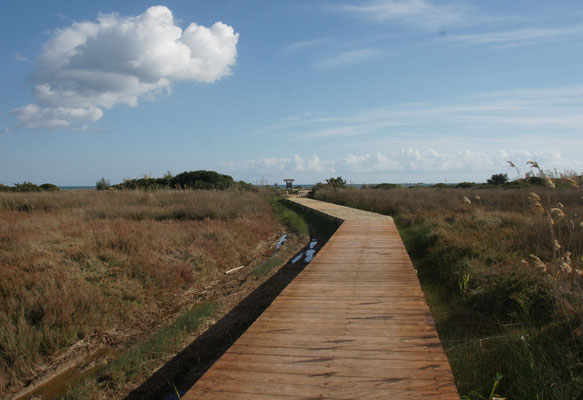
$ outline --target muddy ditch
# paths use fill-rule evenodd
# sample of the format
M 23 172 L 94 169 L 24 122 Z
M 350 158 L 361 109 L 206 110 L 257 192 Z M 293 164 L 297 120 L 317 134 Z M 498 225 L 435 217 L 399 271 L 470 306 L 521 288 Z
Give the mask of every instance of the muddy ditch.
M 329 237 L 312 236 L 310 242 L 264 282 L 242 300 L 238 304 L 181 352 L 168 362 L 147 380 L 127 396 L 124 400 L 151 400 L 155 399 L 172 400 L 178 399 L 176 392 L 181 396 L 189 390 L 197 381 L 253 323 L 282 291 L 309 263 L 313 259 L 313 255 L 323 247 Z M 312 257 L 307 256 L 312 253 Z

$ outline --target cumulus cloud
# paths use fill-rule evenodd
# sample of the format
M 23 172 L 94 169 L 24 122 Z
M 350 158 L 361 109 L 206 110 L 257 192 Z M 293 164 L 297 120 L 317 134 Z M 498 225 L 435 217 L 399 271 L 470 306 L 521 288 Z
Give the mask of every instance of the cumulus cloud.
M 296 154 L 292 157 L 270 158 L 218 164 L 221 168 L 247 176 L 268 177 L 276 182 L 280 181 L 284 176 L 297 178 L 304 183 L 320 181 L 331 176 L 340 175 L 350 181 L 374 183 L 391 181 L 396 182 L 436 182 L 446 179 L 452 182 L 467 180 L 483 181 L 493 173 L 506 172 L 512 176 L 516 171 L 508 166 L 507 160 L 511 160 L 521 167 L 522 174 L 528 170 L 526 160 L 537 160 L 543 169 L 563 171 L 583 169 L 583 162 L 566 157 L 559 150 L 539 150 L 535 151 L 523 149 L 513 150 L 477 151 L 469 149 L 461 149 L 447 152 L 439 151 L 433 148 L 418 148 L 408 147 L 385 153 L 350 154 L 336 159 L 323 159 L 316 155 L 305 157 Z
M 330 173 L 334 172 L 336 170 L 331 166 L 332 162 L 321 160 L 319 156 L 315 155 L 305 158 L 303 158 L 296 154 L 293 159 L 294 165 L 294 170 L 298 172 Z
M 301 174 L 326 173 L 334 173 L 334 168 L 331 162 L 321 160 L 319 156 L 315 155 L 305 157 L 295 154 L 290 158 L 279 158 L 275 157 L 269 158 L 263 158 L 255 160 L 248 160 L 241 162 L 225 162 L 217 164 L 222 168 L 232 171 L 236 171 L 246 173 L 254 173 L 266 175 L 296 172 Z
M 81 108 L 67 107 L 48 107 L 42 108 L 34 104 L 30 104 L 16 109 L 12 111 L 18 118 L 23 125 L 29 128 L 46 128 L 50 129 L 67 128 L 72 124 L 90 122 L 95 122 L 101 118 L 103 114 L 102 110 L 96 107 Z
M 367 153 L 362 155 L 354 155 L 350 154 L 338 163 L 342 169 L 352 171 L 355 173 L 368 173 L 388 171 L 402 171 L 404 168 L 401 161 L 392 156 L 390 157 L 384 154 L 378 153 L 372 155 Z
M 54 32 L 50 39 L 43 45 L 35 73 L 32 78 L 34 95 L 39 105 L 32 104 L 12 110 L 23 126 L 34 128 L 60 128 L 73 127 L 81 123 L 95 122 L 103 116 L 103 110 L 121 104 L 136 106 L 140 98 L 146 95 L 154 95 L 169 88 L 176 81 L 214 82 L 229 74 L 236 60 L 238 35 L 231 26 L 217 22 L 209 28 L 192 23 L 184 31 L 175 22 L 172 13 L 166 6 L 154 6 L 137 16 L 125 17 L 115 14 L 99 15 L 96 21 L 78 22 Z

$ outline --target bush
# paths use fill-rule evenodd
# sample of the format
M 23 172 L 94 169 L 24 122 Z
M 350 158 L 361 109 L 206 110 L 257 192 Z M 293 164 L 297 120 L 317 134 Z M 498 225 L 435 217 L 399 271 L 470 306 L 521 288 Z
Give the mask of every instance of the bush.
M 104 178 L 101 178 L 100 180 L 96 182 L 96 189 L 99 190 L 108 190 L 110 187 L 110 182 Z
M 198 170 L 200 171 L 187 171 L 177 175 L 171 181 L 171 183 L 174 187 L 196 189 L 226 189 L 232 187 L 235 183 L 232 176 L 220 174 L 214 171 Z
M 335 178 L 330 178 L 326 180 L 328 186 L 329 185 L 331 188 L 336 189 L 345 188 L 346 186 L 346 180 L 343 180 L 341 176 L 339 176 Z
M 8 192 L 13 191 L 11 190 L 13 189 L 8 186 L 1 184 L 0 185 L 0 192 Z
M 498 174 L 493 174 L 487 181 L 488 184 L 495 185 L 501 185 L 507 182 L 509 178 L 508 177 L 507 173 L 502 173 Z
M 13 191 L 18 192 L 40 192 L 41 188 L 38 186 L 30 182 L 26 181 L 20 184 L 16 183 L 14 185 Z
M 375 185 L 371 188 L 376 189 L 393 189 L 399 187 L 399 185 L 391 183 L 383 183 Z
M 122 183 L 112 186 L 116 189 L 134 190 L 139 189 L 146 190 L 171 189 L 196 189 L 219 190 L 234 188 L 249 190 L 253 189 L 253 186 L 242 181 L 235 182 L 231 176 L 220 174 L 214 171 L 199 170 L 197 171 L 185 171 L 173 177 L 169 172 L 161 178 L 154 178 L 146 176 L 139 179 L 125 179 Z
M 55 192 L 60 190 L 59 187 L 53 184 L 49 183 L 45 183 L 39 186 L 44 191 L 48 191 Z

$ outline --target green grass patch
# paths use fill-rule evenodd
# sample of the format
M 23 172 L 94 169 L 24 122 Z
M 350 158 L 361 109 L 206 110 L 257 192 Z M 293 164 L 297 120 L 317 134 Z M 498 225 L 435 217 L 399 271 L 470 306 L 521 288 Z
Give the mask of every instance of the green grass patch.
M 321 239 L 327 241 L 328 238 L 331 237 L 338 228 L 338 223 L 334 220 L 326 217 L 280 197 L 274 196 L 268 196 L 267 200 L 271 206 L 279 222 L 287 227 L 293 232 L 302 237 L 310 236 L 317 236 Z
M 307 220 L 306 216 L 291 208 L 286 204 L 284 199 L 273 196 L 269 196 L 267 199 L 276 217 L 281 224 L 285 226 L 293 232 L 301 237 L 307 237 L 310 233 L 310 225 Z
M 210 303 L 197 306 L 182 313 L 174 322 L 158 331 L 149 339 L 133 346 L 121 353 L 118 358 L 85 379 L 70 389 L 61 399 L 73 400 L 90 398 L 96 391 L 98 387 L 107 387 L 114 389 L 123 383 L 130 382 L 139 375 L 152 369 L 167 355 L 178 348 L 185 336 L 195 331 L 203 321 L 211 316 L 215 309 L 215 305 Z
M 277 266 L 283 262 L 283 260 L 277 257 L 272 257 L 261 264 L 251 273 L 250 277 L 253 279 L 258 279 L 266 275 Z

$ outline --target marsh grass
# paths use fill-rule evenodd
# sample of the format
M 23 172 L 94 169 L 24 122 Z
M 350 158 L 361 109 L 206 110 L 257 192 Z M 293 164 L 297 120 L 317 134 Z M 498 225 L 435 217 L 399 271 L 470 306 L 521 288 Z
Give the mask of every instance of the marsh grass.
M 245 191 L 218 191 L 164 190 L 152 192 L 142 191 L 115 191 L 69 191 L 58 193 L 0 193 L 0 210 L 12 211 L 47 212 L 69 211 L 76 216 L 86 219 L 96 218 L 104 219 L 153 220 L 159 221 L 168 220 L 201 220 L 206 218 L 217 219 L 227 219 L 264 212 L 267 204 L 263 201 L 256 201 L 259 197 L 256 193 Z
M 277 257 L 272 257 L 267 260 L 259 265 L 250 275 L 251 279 L 258 279 L 266 275 L 274 269 L 278 265 L 282 264 L 283 260 Z
M 583 203 L 579 187 L 572 184 L 560 186 L 556 179 L 553 186 L 522 189 L 445 189 L 423 188 L 379 190 L 365 189 L 318 191 L 315 198 L 393 216 L 416 268 L 455 376 L 459 391 L 468 399 L 490 399 L 495 376 L 504 376 L 497 383 L 496 392 L 510 399 L 577 399 L 583 397 L 583 281 L 577 271 L 582 269 L 583 241 Z
M 310 225 L 308 222 L 308 216 L 300 210 L 292 208 L 283 198 L 276 196 L 267 194 L 267 199 L 275 215 L 279 222 L 289 228 L 294 233 L 301 237 L 307 237 L 310 233 Z
M 215 304 L 209 303 L 197 306 L 183 312 L 171 323 L 161 329 L 145 341 L 138 343 L 119 354 L 117 358 L 106 366 L 97 370 L 70 388 L 65 395 L 60 398 L 64 400 L 77 400 L 94 398 L 100 390 L 116 391 L 125 383 L 130 382 L 138 376 L 148 372 L 162 360 L 180 347 L 183 338 L 197 330 L 203 321 L 213 315 Z
M 0 193 L 0 398 L 11 388 L 17 388 L 34 378 L 44 367 L 74 344 L 101 338 L 113 343 L 124 343 L 124 333 L 149 329 L 159 317 L 179 307 L 186 293 L 202 289 L 231 267 L 249 263 L 258 244 L 273 237 L 281 229 L 270 206 L 261 194 L 235 191 L 166 191 L 152 192 L 81 191 L 49 193 Z

